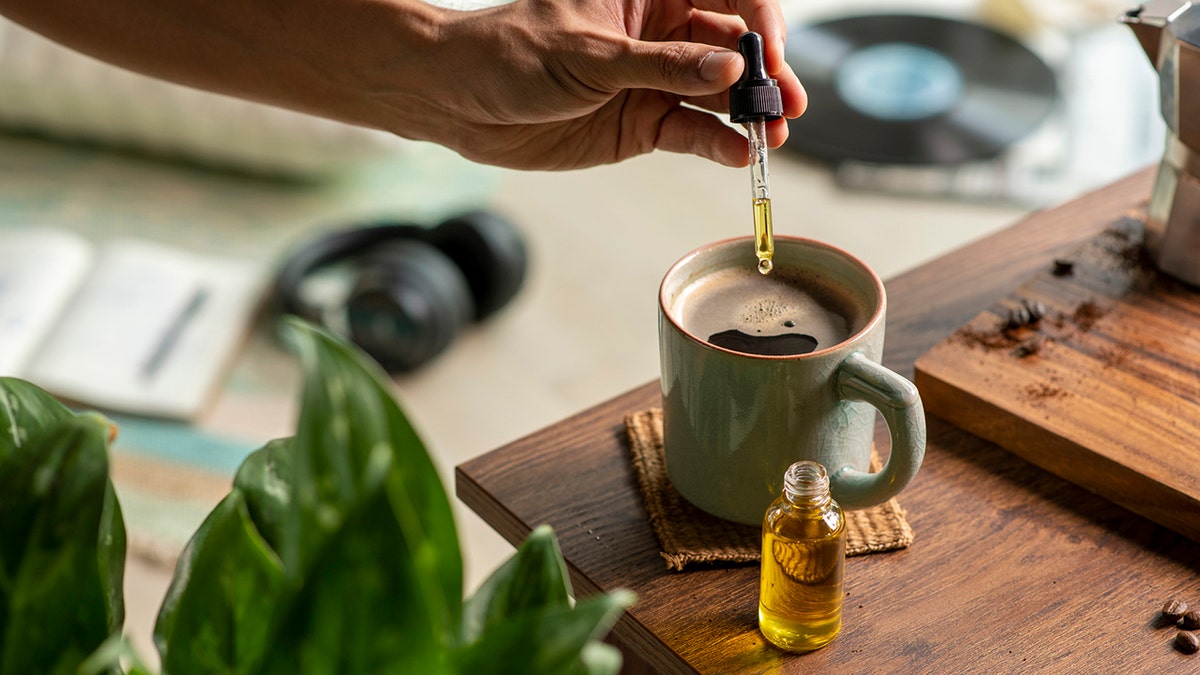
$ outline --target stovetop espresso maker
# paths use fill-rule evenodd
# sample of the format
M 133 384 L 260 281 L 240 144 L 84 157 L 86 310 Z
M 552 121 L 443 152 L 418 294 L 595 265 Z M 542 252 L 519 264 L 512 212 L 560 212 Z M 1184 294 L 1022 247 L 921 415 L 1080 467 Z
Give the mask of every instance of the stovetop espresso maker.
M 1200 6 L 1191 1 L 1171 0 L 1153 0 L 1127 12 L 1121 20 L 1133 30 L 1140 44 L 1159 74 L 1161 112 L 1169 131 L 1151 198 L 1145 234 L 1145 245 L 1153 260 L 1163 272 L 1193 285 L 1200 286 Z

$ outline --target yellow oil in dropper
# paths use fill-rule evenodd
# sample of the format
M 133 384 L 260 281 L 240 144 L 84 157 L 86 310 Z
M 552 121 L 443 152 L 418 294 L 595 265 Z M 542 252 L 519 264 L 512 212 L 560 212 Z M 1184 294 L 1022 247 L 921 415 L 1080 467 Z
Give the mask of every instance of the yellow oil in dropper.
M 746 126 L 749 144 L 752 181 L 752 197 L 754 232 L 754 245 L 758 271 L 765 276 L 773 270 L 774 247 L 767 156 L 766 125 L 770 121 L 783 117 L 782 97 L 776 80 L 770 77 L 766 71 L 763 38 L 755 32 L 745 32 L 738 38 L 738 50 L 744 61 L 744 70 L 741 78 L 730 88 L 730 121 Z
M 757 268 L 760 273 L 766 275 L 772 271 L 774 250 L 771 205 L 767 159 L 767 149 L 765 127 L 765 120 L 759 119 L 745 125 L 748 131 L 751 156 L 752 194 L 755 252 L 758 262 Z

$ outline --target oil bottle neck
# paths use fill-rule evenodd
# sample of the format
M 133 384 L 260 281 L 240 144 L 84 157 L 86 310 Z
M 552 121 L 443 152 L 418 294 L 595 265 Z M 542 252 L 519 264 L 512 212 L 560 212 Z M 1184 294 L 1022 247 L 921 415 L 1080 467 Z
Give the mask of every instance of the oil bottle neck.
M 794 506 L 802 508 L 825 509 L 832 501 L 829 479 L 825 469 L 821 464 L 810 461 L 800 461 L 791 465 L 784 475 L 783 498 Z

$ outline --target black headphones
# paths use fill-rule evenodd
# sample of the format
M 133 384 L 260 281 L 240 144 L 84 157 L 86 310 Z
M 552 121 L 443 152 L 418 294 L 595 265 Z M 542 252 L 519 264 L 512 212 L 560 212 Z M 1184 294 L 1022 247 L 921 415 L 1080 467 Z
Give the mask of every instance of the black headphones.
M 423 365 L 445 350 L 468 322 L 486 319 L 507 304 L 522 287 L 528 263 L 524 242 L 513 224 L 493 212 L 476 211 L 453 217 L 432 228 L 410 223 L 379 223 L 332 232 L 302 246 L 282 265 L 274 286 L 281 310 L 343 333 L 390 372 L 406 372 Z M 348 261 L 355 269 L 355 280 L 342 308 L 317 306 L 305 300 L 300 287 L 315 271 Z M 331 326 L 326 317 L 341 314 L 342 327 Z

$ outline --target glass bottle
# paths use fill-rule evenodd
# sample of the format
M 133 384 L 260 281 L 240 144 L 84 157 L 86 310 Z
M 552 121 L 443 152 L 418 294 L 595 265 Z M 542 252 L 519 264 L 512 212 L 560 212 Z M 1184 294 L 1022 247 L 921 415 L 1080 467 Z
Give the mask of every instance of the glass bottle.
M 794 464 L 785 472 L 782 494 L 768 509 L 764 517 L 759 609 L 759 627 L 765 638 L 776 646 L 789 651 L 811 651 L 824 646 L 835 638 L 841 626 L 845 556 L 845 519 L 841 508 L 831 497 L 826 470 L 816 462 L 802 461 Z

